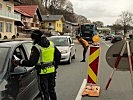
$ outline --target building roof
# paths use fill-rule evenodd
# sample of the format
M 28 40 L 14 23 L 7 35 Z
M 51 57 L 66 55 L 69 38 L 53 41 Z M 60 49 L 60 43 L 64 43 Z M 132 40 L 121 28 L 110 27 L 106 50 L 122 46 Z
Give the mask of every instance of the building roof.
M 65 21 L 66 23 L 71 25 L 74 26 L 78 26 L 78 23 L 68 22 L 70 21 Z
M 63 15 L 42 15 L 42 20 L 45 21 L 56 21 L 61 19 L 62 17 L 64 21 L 64 19 Z
M 32 19 L 37 12 L 37 14 L 40 20 L 42 20 L 41 14 L 39 10 L 37 5 L 23 5 L 19 6 L 16 6 L 14 7 L 16 12 L 22 13 L 20 14 L 30 17 L 32 17 Z
M 35 14 L 37 9 L 38 9 L 38 6 L 36 5 L 23 5 L 21 6 L 15 6 L 15 10 L 18 9 L 22 11 L 22 14 L 25 13 L 31 16 L 32 17 L 34 17 Z
M 22 3 L 21 0 L 14 0 L 15 2 Z
M 14 10 L 19 13 L 25 16 L 30 17 L 31 17 L 31 16 L 22 10 L 16 7 L 14 7 Z
M 12 0 L 15 2 L 22 3 L 21 0 Z M 11 1 L 9 0 L 2 0 L 5 1 Z

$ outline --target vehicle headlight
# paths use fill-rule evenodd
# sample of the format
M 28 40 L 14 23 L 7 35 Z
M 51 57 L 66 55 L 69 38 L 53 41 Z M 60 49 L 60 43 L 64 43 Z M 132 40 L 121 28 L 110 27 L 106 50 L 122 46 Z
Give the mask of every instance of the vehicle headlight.
M 68 53 L 68 51 L 66 50 L 62 50 L 61 53 L 62 54 Z

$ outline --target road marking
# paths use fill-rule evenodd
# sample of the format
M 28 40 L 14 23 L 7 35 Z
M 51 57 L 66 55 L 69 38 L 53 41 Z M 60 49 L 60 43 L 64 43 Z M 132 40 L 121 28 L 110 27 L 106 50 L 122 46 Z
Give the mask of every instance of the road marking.
M 102 41 L 107 47 L 109 47 L 111 46 L 106 43 L 107 42 Z
M 77 95 L 75 100 L 81 100 L 82 98 L 82 93 L 86 85 L 87 81 L 87 79 L 84 79 L 81 86 L 79 91 Z

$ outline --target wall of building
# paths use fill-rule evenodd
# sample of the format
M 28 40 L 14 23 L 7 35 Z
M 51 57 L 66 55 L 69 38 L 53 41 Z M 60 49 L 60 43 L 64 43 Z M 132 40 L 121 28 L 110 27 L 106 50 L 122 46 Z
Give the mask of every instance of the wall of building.
M 57 20 L 55 24 L 55 28 L 56 30 L 54 31 L 62 32 L 63 30 L 63 24 L 61 18 L 58 22 Z
M 5 1 L 1 0 L 0 3 L 1 5 L 2 3 L 2 9 L 0 11 L 1 11 L 0 18 L 0 22 L 1 22 L 4 24 L 2 25 L 3 29 L 2 30 L 4 31 L 0 32 L 2 36 L 1 38 L 3 38 L 5 36 L 9 37 L 7 38 L 12 38 L 13 34 L 14 36 L 15 34 L 14 28 L 15 30 L 14 21 L 14 16 L 13 18 L 14 14 L 14 4 L 13 0 L 11 1 Z M 6 27 L 7 23 L 10 23 L 11 25 L 11 32 L 7 32 L 7 25 Z M 11 9 L 10 14 L 7 10 L 7 6 L 11 7 Z
M 6 37 L 11 38 L 14 34 L 15 36 L 14 27 L 15 29 L 14 22 L 15 21 L 4 19 L 2 21 L 2 18 L 0 18 L 0 22 L 3 22 L 3 32 L 0 32 L 2 36 L 3 39 L 4 36 L 8 36 Z M 12 25 L 11 28 L 11 32 L 6 32 L 6 24 L 9 23 Z

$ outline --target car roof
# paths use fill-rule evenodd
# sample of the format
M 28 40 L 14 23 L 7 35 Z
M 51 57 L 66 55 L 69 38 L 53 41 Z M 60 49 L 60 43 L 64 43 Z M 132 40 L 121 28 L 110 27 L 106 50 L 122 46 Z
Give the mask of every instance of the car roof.
M 22 41 L 16 40 L 18 41 L 0 41 L 0 47 L 15 47 L 13 46 L 18 45 L 22 43 L 30 42 L 32 41 Z

